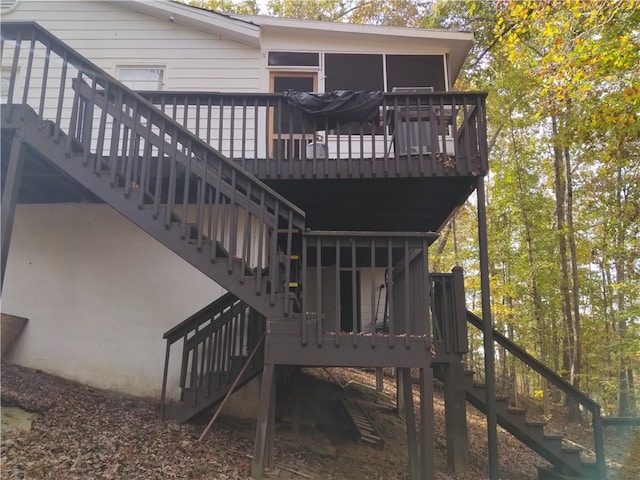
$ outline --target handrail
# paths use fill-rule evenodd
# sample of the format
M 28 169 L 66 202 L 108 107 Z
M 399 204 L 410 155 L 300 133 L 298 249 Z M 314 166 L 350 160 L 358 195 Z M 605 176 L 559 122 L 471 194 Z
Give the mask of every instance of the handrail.
M 37 39 L 47 44 L 51 51 L 65 56 L 66 60 L 87 76 L 103 80 L 112 95 L 114 87 L 121 90 L 131 97 L 138 103 L 156 111 L 155 106 L 144 96 L 128 87 L 67 45 L 37 23 L 22 21 L 3 21 L 0 25 L 0 36 L 3 42 L 8 39 L 23 40 L 21 33 L 31 31 L 31 36 L 28 40 L 33 41 Z M 300 215 L 304 216 L 304 212 L 272 189 L 236 164 L 210 148 L 212 152 L 217 154 L 217 159 L 226 163 L 233 168 L 247 176 L 254 182 L 295 212 Z M 181 133 L 189 137 L 192 141 L 205 144 L 202 140 L 176 121 L 167 115 L 158 113 L 167 124 L 180 129 Z M 13 102 L 13 98 L 8 98 L 6 103 L 10 106 Z M 43 113 L 37 110 L 40 115 Z
M 559 389 L 582 405 L 592 413 L 592 424 L 594 440 L 594 449 L 598 474 L 598 478 L 602 479 L 606 479 L 606 466 L 604 452 L 604 441 L 602 433 L 603 421 L 601 414 L 601 408 L 599 404 L 558 375 L 556 373 L 498 331 L 493 329 L 493 340 L 504 348 L 517 358 L 526 364 L 548 381 Z M 467 321 L 477 328 L 482 330 L 483 320 L 471 312 L 467 311 Z
M 164 333 L 163 338 L 172 344 L 181 339 L 190 330 L 207 322 L 211 315 L 230 307 L 236 303 L 240 302 L 240 299 L 231 293 L 227 293 L 214 301 Z
M 195 131 L 201 138 L 260 178 L 329 178 L 389 176 L 393 177 L 422 176 L 481 175 L 488 170 L 488 161 L 482 147 L 486 142 L 484 125 L 486 92 L 434 92 L 419 94 L 383 93 L 377 121 L 334 125 L 326 117 L 302 116 L 300 111 L 289 105 L 283 93 L 182 92 L 178 91 L 140 91 L 141 95 L 180 123 Z
M 184 100 L 176 104 L 181 106 L 185 99 L 192 105 L 198 105 L 198 99 L 209 98 L 234 98 L 251 100 L 252 99 L 271 99 L 286 98 L 287 93 L 281 92 L 255 92 L 251 93 L 233 92 L 207 91 L 193 91 L 173 90 L 167 91 L 145 90 L 137 90 L 136 93 L 151 101 L 164 99 L 166 104 L 170 105 L 174 102 L 166 102 L 166 100 Z M 433 91 L 435 92 L 415 93 L 384 92 L 382 97 L 389 98 L 416 98 L 420 97 L 429 98 L 438 98 L 444 96 L 461 99 L 466 97 L 475 96 L 487 97 L 489 92 L 481 91 L 470 91 L 466 92 L 448 91 Z
M 236 274 L 241 286 L 249 276 L 255 284 L 255 295 L 268 294 L 271 307 L 282 301 L 284 316 L 288 314 L 289 285 L 280 285 L 276 269 L 279 248 L 276 231 L 281 227 L 304 229 L 305 213 L 236 163 L 230 160 L 179 123 L 33 22 L 3 22 L 1 26 L 2 53 L 12 61 L 7 102 L 7 117 L 11 118 L 12 105 L 29 104 L 44 124 L 50 120 L 55 126 L 53 137 L 57 142 L 64 137 L 68 157 L 72 155 L 77 144 L 82 145 L 82 165 L 111 184 L 112 189 L 121 189 L 127 198 L 132 197 L 140 209 L 152 207 L 157 229 L 161 221 L 168 230 L 178 225 L 183 243 L 195 243 L 193 248 L 210 254 L 211 262 L 226 261 L 229 274 Z
M 212 373 L 229 371 L 233 366 L 231 362 L 234 356 L 241 356 L 244 350 L 252 348 L 263 330 L 264 316 L 261 321 L 252 321 L 251 315 L 259 314 L 231 293 L 227 293 L 191 316 L 165 333 L 166 347 L 161 396 L 161 416 L 164 417 L 171 346 L 179 340 L 183 340 L 180 374 L 180 389 L 192 388 L 192 401 L 197 404 L 198 388 L 205 387 L 211 388 L 209 377 Z M 254 359 L 254 370 L 260 369 L 259 359 Z

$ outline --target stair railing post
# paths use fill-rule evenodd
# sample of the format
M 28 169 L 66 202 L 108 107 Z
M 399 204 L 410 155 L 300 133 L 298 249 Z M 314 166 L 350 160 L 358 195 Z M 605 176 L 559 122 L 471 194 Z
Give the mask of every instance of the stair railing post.
M 488 253 L 486 207 L 484 177 L 479 175 L 477 182 L 478 239 L 479 251 L 483 329 L 483 343 L 485 368 L 487 432 L 488 452 L 488 471 L 490 480 L 498 480 L 498 455 L 497 432 L 497 419 L 495 397 L 494 345 L 493 336 L 493 321 L 490 304 L 490 287 Z
M 166 346 L 164 366 L 163 373 L 163 377 L 161 394 L 160 415 L 163 420 L 165 419 L 166 396 L 169 362 L 171 343 L 167 338 Z
M 16 206 L 19 192 L 24 161 L 22 157 L 22 146 L 24 135 L 23 129 L 17 129 L 12 140 L 8 167 L 5 179 L 5 187 L 2 194 L 1 217 L 1 255 L 0 278 L 0 292 L 2 291 L 13 227 Z
M 596 404 L 592 411 L 592 424 L 594 440 L 594 448 L 596 459 L 596 465 L 598 477 L 600 479 L 606 479 L 606 462 L 604 452 L 604 446 L 601 415 L 600 406 Z

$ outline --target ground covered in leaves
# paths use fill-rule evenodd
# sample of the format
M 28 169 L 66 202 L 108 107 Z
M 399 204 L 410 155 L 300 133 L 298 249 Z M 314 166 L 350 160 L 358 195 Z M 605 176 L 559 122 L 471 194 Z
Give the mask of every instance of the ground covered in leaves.
M 2 406 L 16 406 L 30 413 L 31 432 L 18 428 L 2 432 L 2 479 L 127 479 L 250 479 L 255 424 L 222 417 L 202 442 L 197 441 L 204 425 L 181 425 L 160 420 L 156 402 L 94 389 L 39 372 L 2 364 Z M 374 374 L 352 370 L 318 370 L 306 371 L 307 387 L 306 410 L 317 412 L 301 422 L 299 431 L 294 432 L 285 412 L 279 416 L 275 444 L 275 465 L 266 475 L 271 478 L 290 479 L 405 479 L 408 473 L 404 422 L 395 414 L 392 402 L 393 383 L 386 378 L 384 393 L 374 393 Z M 340 428 L 340 419 L 312 399 L 325 398 L 318 394 L 323 384 L 339 384 L 341 390 L 363 402 L 386 441 L 384 448 L 356 442 L 347 428 Z M 470 469 L 466 475 L 457 477 L 447 472 L 442 399 L 438 396 L 435 403 L 437 480 L 486 479 L 486 427 L 481 415 L 469 408 L 469 432 L 471 448 Z M 536 475 L 535 465 L 545 463 L 504 431 L 500 432 L 501 462 L 501 478 L 519 480 L 533 479 Z

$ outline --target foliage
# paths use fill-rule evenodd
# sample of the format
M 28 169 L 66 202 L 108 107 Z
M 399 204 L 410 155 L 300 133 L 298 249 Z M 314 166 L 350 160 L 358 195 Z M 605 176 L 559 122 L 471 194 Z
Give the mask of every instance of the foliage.
M 252 15 L 256 15 L 260 14 L 260 8 L 257 0 L 179 0 L 186 4 L 196 7 L 223 13 L 243 14 Z

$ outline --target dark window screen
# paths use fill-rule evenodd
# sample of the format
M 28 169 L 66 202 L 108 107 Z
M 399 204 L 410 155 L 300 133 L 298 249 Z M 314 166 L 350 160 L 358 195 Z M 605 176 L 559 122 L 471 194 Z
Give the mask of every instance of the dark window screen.
M 290 89 L 299 92 L 312 92 L 314 89 L 314 77 L 278 76 L 274 78 L 274 92 L 285 92 Z M 303 125 L 303 116 L 301 112 L 296 110 L 291 110 L 288 106 L 286 101 L 283 101 L 283 107 L 280 113 L 280 122 L 276 127 L 283 133 L 302 133 Z
M 269 52 L 268 57 L 268 66 L 319 66 L 319 53 L 287 52 Z
M 429 86 L 433 87 L 435 91 L 445 91 L 444 57 L 440 55 L 386 55 L 387 73 L 387 91 L 392 91 L 393 87 L 418 87 Z
M 326 73 L 325 88 L 326 91 L 340 90 L 347 90 L 384 91 L 383 64 L 383 59 L 382 55 L 365 54 L 325 54 L 325 69 Z

